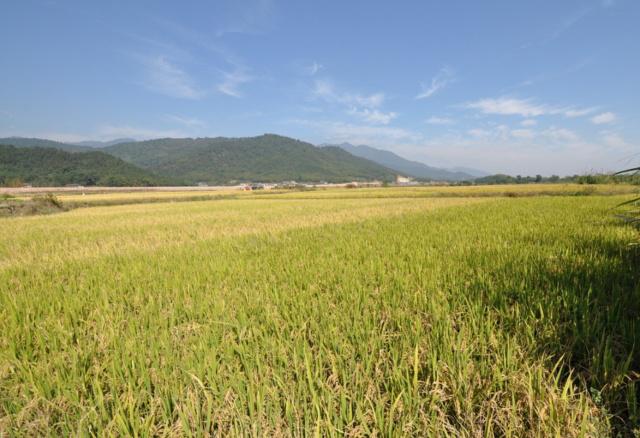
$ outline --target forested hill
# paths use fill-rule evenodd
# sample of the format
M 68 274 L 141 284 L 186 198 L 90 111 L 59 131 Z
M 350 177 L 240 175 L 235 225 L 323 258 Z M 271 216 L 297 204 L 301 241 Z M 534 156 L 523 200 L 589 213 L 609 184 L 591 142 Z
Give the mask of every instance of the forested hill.
M 318 148 L 311 144 L 290 138 L 271 134 L 267 134 L 256 137 L 234 138 L 161 139 L 129 143 L 123 143 L 104 148 L 103 151 L 157 174 L 183 180 L 188 183 L 204 182 L 212 184 L 226 184 L 244 181 L 276 182 L 285 180 L 341 182 L 355 180 L 391 180 L 396 176 L 394 171 L 364 158 L 357 157 L 337 147 Z
M 9 145 L 0 145 L 0 185 L 27 183 L 37 186 L 61 186 L 69 184 L 112 186 L 131 186 L 164 185 L 172 183 L 169 179 L 158 177 L 118 158 L 99 151 L 71 153 L 60 149 L 39 147 L 26 147 L 20 148 Z
M 95 150 L 93 148 L 83 145 L 78 145 L 37 138 L 15 137 L 9 137 L 5 138 L 0 138 L 0 144 L 14 146 L 20 148 L 29 148 L 36 147 L 60 149 L 69 152 L 82 152 Z

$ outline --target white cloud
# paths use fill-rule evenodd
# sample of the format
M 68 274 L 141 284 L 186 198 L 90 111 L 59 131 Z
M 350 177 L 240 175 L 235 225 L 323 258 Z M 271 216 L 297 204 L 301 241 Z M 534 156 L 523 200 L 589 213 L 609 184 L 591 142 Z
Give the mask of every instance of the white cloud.
M 426 120 L 426 123 L 433 125 L 451 125 L 455 123 L 453 119 L 445 117 L 441 117 L 433 116 Z
M 377 108 L 381 106 L 385 99 L 384 93 L 376 93 L 369 95 L 363 95 L 336 91 L 332 83 L 326 80 L 316 80 L 314 85 L 313 94 L 317 97 L 332 103 L 338 103 L 351 106 L 356 106 L 368 108 Z
M 543 135 L 552 140 L 563 142 L 575 142 L 579 141 L 579 136 L 574 132 L 568 129 L 555 127 L 552 126 L 548 129 L 542 132 Z
M 174 115 L 169 115 L 169 114 L 164 117 L 170 121 L 181 124 L 188 127 L 204 127 L 205 123 L 201 120 L 196 118 L 183 117 Z
M 163 56 L 156 57 L 142 59 L 147 71 L 147 78 L 144 85 L 149 89 L 156 92 L 172 97 L 188 99 L 199 99 L 204 97 L 205 93 L 194 85 L 193 80 L 190 75 Z
M 497 98 L 488 98 L 463 104 L 464 108 L 478 110 L 484 114 L 509 115 L 516 115 L 529 118 L 547 115 L 561 115 L 572 118 L 586 115 L 596 110 L 596 108 L 555 107 L 545 104 L 538 103 L 531 99 L 523 99 L 504 96 Z
M 523 120 L 520 124 L 525 127 L 530 127 L 535 126 L 537 125 L 537 121 L 533 119 L 525 119 L 527 120 Z
M 386 125 L 398 117 L 397 113 L 392 111 L 388 112 L 383 111 L 379 108 L 383 105 L 385 98 L 385 94 L 380 92 L 367 95 L 355 93 L 337 91 L 331 82 L 327 80 L 316 80 L 314 84 L 313 93 L 315 97 L 323 100 L 328 103 L 344 106 L 347 114 L 354 116 L 368 123 Z
M 468 131 L 467 131 L 469 135 L 474 136 L 472 137 L 482 138 L 491 136 L 491 131 L 483 129 L 476 128 Z
M 306 70 L 308 74 L 312 76 L 316 74 L 321 70 L 324 69 L 324 66 L 314 61 L 311 65 L 307 66 Z
M 535 136 L 534 131 L 527 129 L 514 129 L 516 130 L 511 130 L 510 132 L 513 137 L 525 139 L 530 139 L 534 137 Z
M 356 108 L 352 108 L 348 113 L 359 117 L 365 121 L 370 123 L 388 125 L 393 119 L 397 118 L 397 113 L 393 112 L 382 112 L 376 109 L 371 110 L 367 108 L 360 110 Z
M 334 143 L 349 142 L 355 144 L 365 144 L 373 146 L 387 146 L 400 142 L 416 142 L 421 140 L 422 136 L 418 133 L 401 128 L 390 127 L 386 126 L 375 126 L 354 124 L 341 122 L 329 121 L 303 120 L 298 119 L 287 122 L 310 127 L 318 131 L 319 135 L 327 142 Z
M 532 129 L 523 129 L 521 128 L 513 129 L 503 124 L 501 125 L 484 127 L 471 129 L 465 133 L 471 137 L 478 139 L 490 139 L 504 141 L 526 141 L 528 145 L 532 139 L 543 139 L 547 145 L 556 144 L 560 142 L 576 142 L 580 140 L 579 136 L 574 132 L 568 129 L 553 126 L 547 129 L 541 131 Z M 517 143 L 512 143 L 516 147 Z
M 520 99 L 504 97 L 495 99 L 489 98 L 467 103 L 463 106 L 466 108 L 479 110 L 485 114 L 512 115 L 519 115 L 525 117 L 534 117 L 543 115 L 548 113 L 551 110 L 546 106 L 533 103 L 531 99 Z
M 585 116 L 594 112 L 597 111 L 597 108 L 593 107 L 589 108 L 581 108 L 583 109 L 577 108 L 572 108 L 564 110 L 564 115 L 569 118 L 573 118 Z
M 357 125 L 337 122 L 329 126 L 329 133 L 333 138 L 360 143 L 378 144 L 382 141 L 393 141 L 416 138 L 417 134 L 411 132 L 401 128 L 385 127 L 377 127 L 362 125 Z
M 421 84 L 422 91 L 416 95 L 415 99 L 425 99 L 431 97 L 439 91 L 443 89 L 452 82 L 454 81 L 454 73 L 449 67 L 443 67 L 437 75 L 433 77 L 429 85 Z
M 596 125 L 607 124 L 613 123 L 616 119 L 616 115 L 614 113 L 610 112 L 606 112 L 597 115 L 591 118 L 591 122 Z
M 219 92 L 229 96 L 239 98 L 244 96 L 239 89 L 242 84 L 247 83 L 253 80 L 253 78 L 247 74 L 242 69 L 238 69 L 231 72 L 222 72 L 223 76 L 223 81 L 217 85 L 217 89 Z

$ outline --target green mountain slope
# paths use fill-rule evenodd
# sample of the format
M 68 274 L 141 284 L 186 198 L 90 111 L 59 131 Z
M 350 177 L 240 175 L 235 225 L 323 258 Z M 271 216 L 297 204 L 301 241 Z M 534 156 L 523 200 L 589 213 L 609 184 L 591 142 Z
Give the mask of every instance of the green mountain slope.
M 275 182 L 284 180 L 341 182 L 355 180 L 370 180 L 374 179 L 389 180 L 394 178 L 395 172 L 369 160 L 354 156 L 337 147 L 327 147 L 319 148 L 308 143 L 277 135 L 266 134 L 258 137 L 240 138 L 161 139 L 131 143 L 122 143 L 102 149 L 103 151 L 158 174 L 180 179 L 189 183 L 204 182 L 215 184 L 224 184 L 242 181 L 252 181 Z
M 20 148 L 9 145 L 0 145 L 0 185 L 4 185 L 17 180 L 37 186 L 59 186 L 69 184 L 112 186 L 134 186 L 159 185 L 171 183 L 167 179 L 158 177 L 150 173 L 120 159 L 99 151 L 70 153 L 59 149 L 38 147 L 24 147 Z
M 69 152 L 85 152 L 94 150 L 93 148 L 83 145 L 76 145 L 49 140 L 36 138 L 14 137 L 8 137 L 6 138 L 0 138 L 0 144 L 14 146 L 20 148 L 29 148 L 36 147 L 60 149 Z

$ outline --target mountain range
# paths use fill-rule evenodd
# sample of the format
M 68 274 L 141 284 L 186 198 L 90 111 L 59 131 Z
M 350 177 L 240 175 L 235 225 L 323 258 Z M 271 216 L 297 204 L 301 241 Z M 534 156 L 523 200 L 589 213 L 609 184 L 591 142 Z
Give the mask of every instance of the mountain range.
M 471 180 L 477 177 L 489 175 L 487 173 L 475 169 L 465 168 L 446 169 L 429 166 L 420 162 L 408 160 L 390 151 L 379 149 L 364 145 L 355 146 L 349 143 L 342 143 L 337 146 L 356 156 L 367 159 L 389 168 L 396 170 L 405 175 L 421 179 L 456 181 Z
M 399 174 L 421 179 L 457 181 L 475 179 L 474 170 L 456 170 L 436 168 L 418 162 L 407 160 L 391 152 L 366 146 L 354 146 L 350 144 L 315 146 L 306 142 L 273 134 L 265 134 L 257 137 L 235 138 L 169 138 L 140 141 L 121 139 L 105 142 L 90 141 L 72 144 L 42 139 L 13 137 L 0 139 L 0 144 L 11 145 L 16 148 L 4 150 L 4 167 L 0 164 L 0 178 L 18 178 L 33 184 L 50 184 L 53 179 L 42 176 L 56 174 L 55 181 L 83 184 L 87 181 L 104 186 L 105 175 L 112 176 L 111 180 L 133 181 L 132 176 L 137 172 L 147 184 L 191 184 L 203 183 L 221 185 L 255 181 L 272 182 L 291 180 L 303 182 L 317 181 L 338 182 L 376 180 L 391 181 Z M 21 164 L 12 173 L 6 163 L 13 159 Z M 81 168 L 88 163 L 93 174 L 89 175 Z M 52 172 L 47 173 L 46 156 L 50 159 Z M 67 155 L 56 154 L 45 150 L 65 151 Z M 61 171 L 60 167 L 66 159 L 69 165 Z M 30 152 L 19 152 L 24 148 L 39 150 Z M 99 170 L 100 163 L 105 165 L 104 173 Z M 68 178 L 72 175 L 77 178 L 72 181 Z M 34 162 L 30 169 L 29 158 Z
M 121 143 L 101 149 L 106 152 L 154 173 L 184 180 L 190 183 L 204 182 L 212 184 L 226 184 L 243 181 L 279 182 L 284 180 L 341 182 L 354 180 L 359 181 L 376 179 L 391 180 L 395 177 L 395 172 L 369 160 L 354 156 L 338 147 L 319 148 L 309 143 L 273 134 L 266 134 L 258 137 L 238 138 L 161 139 L 129 143 Z
M 37 138 L 15 137 L 9 137 L 5 138 L 0 138 L 0 144 L 5 145 L 10 145 L 19 148 L 31 148 L 36 147 L 57 149 L 69 152 L 84 152 L 93 150 L 93 148 L 77 144 L 64 143 L 51 140 Z
M 108 186 L 137 186 L 170 185 L 175 183 L 168 178 L 158 176 L 139 168 L 116 157 L 100 151 L 78 152 L 70 152 L 57 148 L 36 146 L 32 147 L 18 147 L 0 144 L 0 185 L 15 185 L 25 183 L 29 183 L 35 186 L 63 186 L 69 184 Z

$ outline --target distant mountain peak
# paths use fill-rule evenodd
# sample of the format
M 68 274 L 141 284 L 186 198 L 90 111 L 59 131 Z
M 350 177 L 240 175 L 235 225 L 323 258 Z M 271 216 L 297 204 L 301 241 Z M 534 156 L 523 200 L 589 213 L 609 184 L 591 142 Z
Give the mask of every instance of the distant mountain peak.
M 478 175 L 474 175 L 474 173 L 465 171 L 432 167 L 420 162 L 406 159 L 388 150 L 380 149 L 365 145 L 354 145 L 347 142 L 336 145 L 354 155 L 368 159 L 404 175 L 422 179 L 458 181 L 475 179 Z

